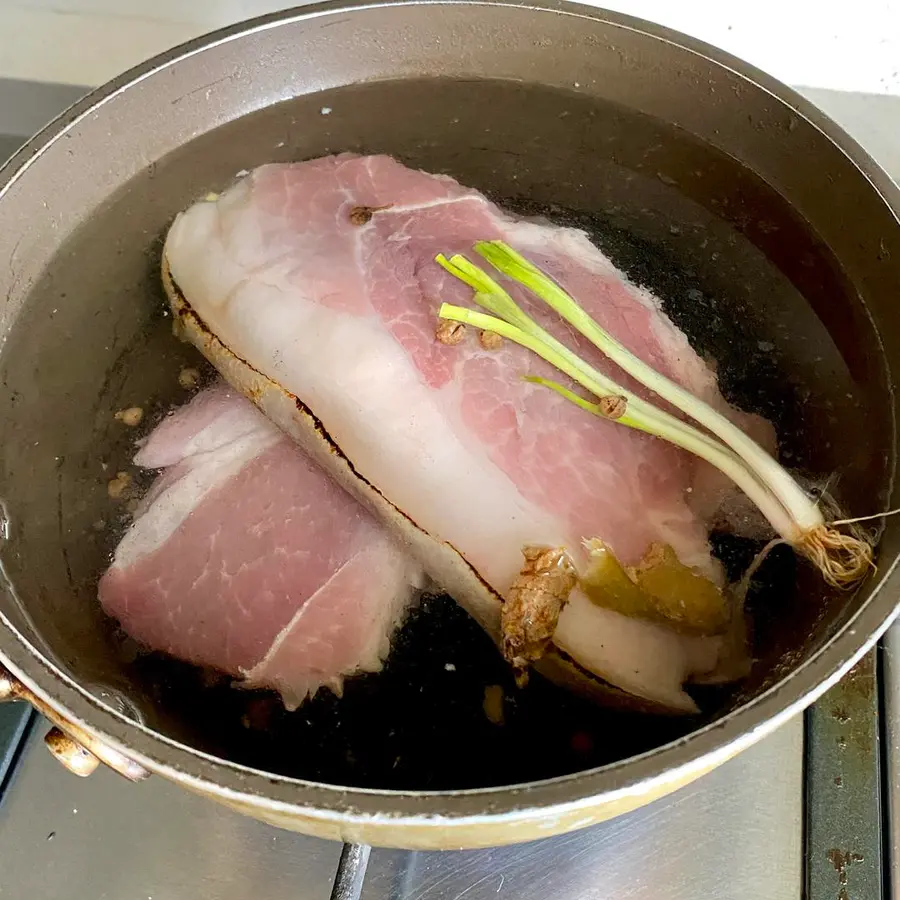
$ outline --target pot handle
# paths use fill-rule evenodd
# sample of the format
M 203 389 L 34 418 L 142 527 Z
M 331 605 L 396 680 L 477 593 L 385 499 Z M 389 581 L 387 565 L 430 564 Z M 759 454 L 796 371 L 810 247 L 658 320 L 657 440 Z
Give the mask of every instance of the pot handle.
M 0 665 L 0 701 L 25 701 L 54 725 L 44 737 L 46 747 L 64 767 L 78 776 L 85 777 L 93 773 L 101 763 L 131 781 L 136 782 L 147 778 L 150 772 L 118 751 L 102 743 L 78 725 L 68 721 L 56 712 Z

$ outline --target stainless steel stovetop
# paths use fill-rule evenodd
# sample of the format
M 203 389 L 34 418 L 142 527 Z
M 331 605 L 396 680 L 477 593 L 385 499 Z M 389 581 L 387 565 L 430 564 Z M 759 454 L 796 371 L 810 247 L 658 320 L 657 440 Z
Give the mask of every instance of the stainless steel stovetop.
M 879 900 L 890 896 L 891 875 L 899 858 L 892 799 L 900 784 L 900 625 L 847 678 L 808 713 L 698 782 L 642 810 L 585 831 L 510 848 L 461 852 L 372 851 L 361 896 L 365 900 L 662 900 L 825 900 Z M 341 845 L 284 832 L 242 817 L 155 777 L 135 786 L 104 768 L 85 781 L 65 772 L 41 746 L 45 724 L 19 705 L 0 706 L 0 899 L 5 900 L 237 900 L 323 900 L 331 896 L 342 850 Z M 889 171 L 900 177 L 900 99 L 809 90 L 804 92 L 856 136 Z M 0 81 L 0 161 L 82 93 L 78 88 Z

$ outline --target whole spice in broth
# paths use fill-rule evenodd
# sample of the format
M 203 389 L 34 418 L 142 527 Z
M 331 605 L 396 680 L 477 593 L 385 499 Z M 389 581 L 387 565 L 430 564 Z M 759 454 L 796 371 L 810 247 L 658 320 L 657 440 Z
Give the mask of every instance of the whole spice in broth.
M 114 418 L 129 427 L 135 427 L 140 424 L 143 418 L 143 408 L 135 406 L 116 412 Z
M 200 373 L 196 368 L 190 367 L 185 367 L 180 370 L 178 377 L 179 386 L 187 390 L 195 388 L 198 384 L 200 380 Z
M 351 209 L 349 216 L 351 224 L 358 226 L 368 225 L 375 213 L 392 208 L 392 203 L 377 207 L 372 207 L 358 206 Z
M 458 322 L 444 321 L 440 321 L 436 329 L 435 336 L 436 340 L 440 343 L 449 346 L 453 346 L 458 344 L 465 338 L 466 330 L 466 326 Z
M 132 475 L 125 471 L 119 471 L 114 478 L 109 481 L 107 486 L 107 490 L 109 497 L 115 500 L 127 500 L 131 498 L 131 493 L 133 480 Z
M 479 335 L 479 342 L 482 347 L 487 350 L 496 350 L 500 348 L 503 342 L 501 337 L 496 333 L 489 331 L 482 331 Z

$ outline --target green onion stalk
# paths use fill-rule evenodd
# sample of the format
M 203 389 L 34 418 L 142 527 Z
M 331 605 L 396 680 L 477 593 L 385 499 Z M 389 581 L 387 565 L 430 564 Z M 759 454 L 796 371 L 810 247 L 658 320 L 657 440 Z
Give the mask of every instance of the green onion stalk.
M 525 379 L 550 389 L 587 412 L 665 440 L 709 462 L 731 479 L 757 506 L 783 540 L 818 568 L 831 586 L 847 588 L 858 582 L 873 565 L 873 543 L 861 532 L 846 533 L 825 519 L 818 502 L 764 449 L 718 411 L 638 358 L 593 320 L 569 294 L 539 268 L 500 240 L 475 243 L 474 250 L 496 271 L 531 291 L 630 376 L 701 426 L 690 424 L 643 399 L 591 366 L 534 321 L 493 277 L 462 255 L 435 257 L 442 267 L 474 290 L 474 301 L 483 311 L 443 303 L 438 316 L 498 335 L 531 350 L 596 398 L 590 401 L 557 382 L 535 376 Z

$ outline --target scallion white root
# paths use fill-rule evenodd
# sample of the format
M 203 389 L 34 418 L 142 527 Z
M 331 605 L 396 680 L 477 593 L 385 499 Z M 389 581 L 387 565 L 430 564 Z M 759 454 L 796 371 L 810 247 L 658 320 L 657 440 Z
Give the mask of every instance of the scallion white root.
M 492 315 L 443 303 L 439 315 L 443 319 L 469 324 L 485 332 L 493 332 L 531 350 L 598 398 L 598 402 L 590 402 L 562 385 L 539 377 L 528 379 L 549 388 L 586 411 L 669 441 L 709 462 L 733 480 L 759 508 L 782 538 L 818 568 L 827 582 L 835 587 L 851 587 L 873 567 L 873 544 L 862 531 L 843 532 L 836 523 L 827 523 L 818 504 L 773 457 L 719 412 L 642 361 L 592 320 L 570 295 L 532 263 L 501 241 L 478 242 L 473 249 L 499 272 L 529 289 L 628 374 L 707 430 L 702 431 L 633 394 L 583 360 L 534 321 L 492 277 L 463 256 L 437 257 L 438 264 L 474 289 L 474 302 Z

